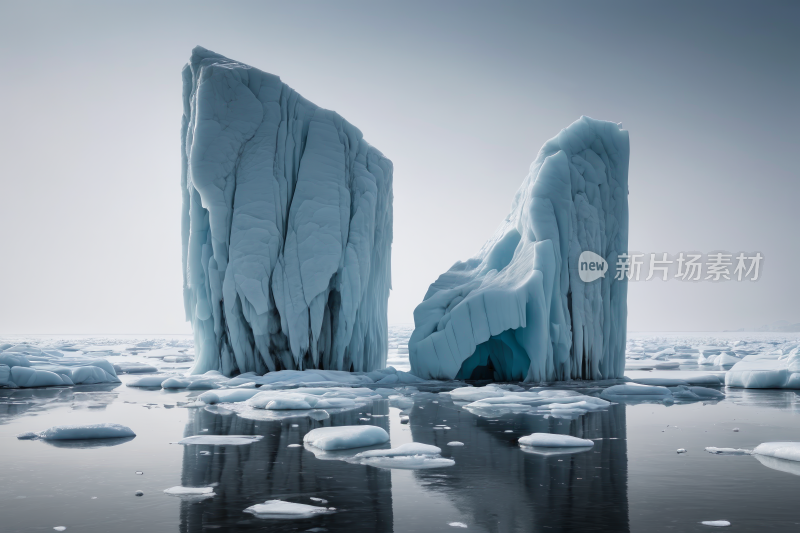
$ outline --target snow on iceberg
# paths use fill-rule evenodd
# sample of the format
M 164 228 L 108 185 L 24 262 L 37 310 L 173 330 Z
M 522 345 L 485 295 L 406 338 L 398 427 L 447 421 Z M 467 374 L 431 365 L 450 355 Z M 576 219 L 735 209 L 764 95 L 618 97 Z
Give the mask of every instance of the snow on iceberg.
M 247 508 L 243 511 L 264 519 L 300 519 L 309 518 L 320 515 L 333 513 L 336 509 L 289 502 L 278 500 L 269 500 L 261 504 L 257 504 Z
M 582 117 L 544 145 L 512 202 L 512 210 L 495 233 L 474 258 L 456 264 L 433 283 L 414 313 L 415 329 L 408 344 L 412 374 L 428 379 L 453 379 L 486 378 L 501 381 L 543 381 L 616 378 L 623 376 L 625 361 L 627 303 L 627 279 L 618 280 L 611 274 L 587 283 L 579 279 L 579 256 L 587 250 L 602 256 L 613 274 L 618 255 L 628 251 L 628 177 L 629 141 L 627 132 L 617 124 Z
M 193 374 L 215 369 L 228 376 L 239 373 L 316 368 L 368 371 L 385 366 L 388 351 L 387 306 L 390 287 L 390 262 L 392 235 L 392 163 L 364 140 L 360 131 L 337 114 L 314 105 L 285 84 L 279 78 L 197 46 L 183 71 L 182 174 L 183 215 L 182 230 L 185 311 L 195 334 L 196 359 Z
M 312 430 L 305 435 L 303 440 L 307 444 L 321 450 L 332 451 L 366 447 L 383 444 L 389 442 L 389 434 L 382 428 L 365 424 L 364 426 L 351 426 L 323 427 Z

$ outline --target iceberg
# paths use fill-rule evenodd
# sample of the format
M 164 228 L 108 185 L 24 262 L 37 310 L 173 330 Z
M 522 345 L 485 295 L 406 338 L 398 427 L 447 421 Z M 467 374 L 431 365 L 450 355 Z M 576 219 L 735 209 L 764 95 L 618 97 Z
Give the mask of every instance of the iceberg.
M 511 212 L 475 257 L 464 262 L 458 262 L 436 280 L 414 312 L 415 329 L 408 343 L 411 373 L 425 379 L 493 379 L 497 381 L 566 381 L 572 379 L 596 380 L 622 377 L 625 363 L 627 304 L 627 278 L 617 279 L 606 271 L 617 266 L 618 256 L 628 251 L 628 133 L 617 124 L 582 117 L 543 146 L 513 200 Z M 581 279 L 581 264 L 588 269 L 591 262 L 597 279 L 586 282 Z M 594 260 L 579 259 L 587 251 Z
M 194 331 L 196 356 L 192 374 L 216 370 L 227 376 L 250 372 L 260 374 L 280 370 L 333 369 L 352 371 L 369 371 L 385 367 L 388 351 L 387 305 L 389 296 L 392 231 L 392 163 L 364 140 L 361 132 L 337 114 L 314 105 L 276 77 L 197 46 L 183 72 L 182 169 L 182 244 L 185 311 Z

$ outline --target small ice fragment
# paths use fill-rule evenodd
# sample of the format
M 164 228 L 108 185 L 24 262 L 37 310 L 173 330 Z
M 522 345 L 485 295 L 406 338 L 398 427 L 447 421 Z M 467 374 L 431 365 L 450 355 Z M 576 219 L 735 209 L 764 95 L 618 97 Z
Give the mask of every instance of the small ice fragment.
M 370 446 L 385 443 L 389 441 L 389 434 L 382 428 L 376 426 L 366 425 L 361 426 L 349 426 L 327 427 L 318 428 L 311 431 L 304 436 L 304 442 L 317 448 L 327 451 L 356 448 Z
M 200 444 L 213 445 L 245 445 L 254 443 L 263 439 L 263 435 L 195 435 L 180 440 L 175 444 L 190 445 L 196 445 Z
M 199 455 L 203 455 L 206 456 L 211 455 L 211 452 L 209 451 L 201 451 L 200 450 Z
M 700 524 L 704 525 L 716 527 L 726 527 L 731 525 L 729 521 L 721 520 L 717 520 L 713 521 L 704 521 Z
M 244 510 L 244 512 L 250 513 L 259 518 L 284 519 L 297 519 L 308 518 L 323 514 L 329 514 L 335 512 L 335 509 L 288 502 L 277 500 L 268 500 L 261 504 L 254 505 Z
M 726 448 L 710 447 L 706 447 L 705 450 L 710 453 L 714 454 L 723 455 L 751 455 L 753 452 L 753 450 L 742 449 Z
M 464 446 L 464 443 L 457 441 L 453 441 L 446 444 L 449 446 L 457 447 Z
M 193 487 L 175 486 L 162 491 L 166 494 L 170 495 L 197 499 L 198 498 L 206 498 L 216 496 L 212 487 Z
M 520 445 L 546 447 L 590 447 L 594 445 L 593 441 L 566 435 L 543 433 L 534 433 L 530 435 L 522 437 L 518 441 Z
M 301 447 L 301 445 L 299 444 L 289 444 L 291 445 L 286 446 L 290 448 Z
M 513 430 L 505 430 L 504 433 L 513 433 Z
M 300 426 L 297 424 L 291 424 L 291 427 L 295 428 Z
M 143 472 L 141 471 L 136 471 L 135 474 L 138 475 L 143 475 Z
M 449 526 L 454 527 L 466 528 L 468 527 L 465 523 L 459 522 L 452 522 L 448 524 Z
M 677 448 L 677 453 L 680 454 L 687 453 L 687 450 L 683 448 L 679 448 L 678 450 Z
M 29 440 L 36 439 L 39 435 L 34 432 L 25 432 L 27 433 L 22 433 L 17 435 L 16 437 L 20 440 Z
M 64 526 L 55 526 L 53 529 L 57 531 L 65 531 L 67 528 Z
M 328 503 L 328 501 L 324 499 L 315 497 L 310 497 L 310 500 L 318 502 L 324 505 Z
M 437 430 L 447 430 L 451 429 L 450 427 L 446 426 L 436 426 L 432 429 Z
M 140 490 L 135 491 L 135 493 L 137 497 L 145 495 L 144 494 L 144 492 Z
M 739 432 L 740 430 L 739 428 L 735 428 L 734 427 L 733 432 Z

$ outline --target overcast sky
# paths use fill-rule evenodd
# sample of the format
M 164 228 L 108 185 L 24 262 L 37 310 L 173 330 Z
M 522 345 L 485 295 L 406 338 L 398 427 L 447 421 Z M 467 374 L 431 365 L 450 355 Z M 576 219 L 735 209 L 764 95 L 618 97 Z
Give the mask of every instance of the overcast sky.
M 389 304 L 390 323 L 409 322 L 428 285 L 455 262 L 474 255 L 507 214 L 515 192 L 543 143 L 582 115 L 621 123 L 630 132 L 630 249 L 646 252 L 715 251 L 760 251 L 765 258 L 759 282 L 691 283 L 657 281 L 630 283 L 628 329 L 636 331 L 695 331 L 751 327 L 779 320 L 800 321 L 799 173 L 800 119 L 800 2 L 591 2 L 191 2 L 2 2 L 0 11 L 0 333 L 189 333 L 183 314 L 180 254 L 180 169 L 181 69 L 196 44 L 275 74 L 314 103 L 341 113 L 394 163 L 393 291 Z

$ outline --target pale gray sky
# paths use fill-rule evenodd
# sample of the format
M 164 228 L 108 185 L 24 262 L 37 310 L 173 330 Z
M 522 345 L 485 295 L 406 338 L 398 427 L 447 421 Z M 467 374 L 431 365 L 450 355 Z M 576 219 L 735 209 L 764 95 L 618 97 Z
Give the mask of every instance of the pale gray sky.
M 800 181 L 796 156 L 800 121 L 800 4 L 793 2 L 608 2 L 580 2 L 66 2 L 3 2 L 0 6 L 0 49 L 3 69 L 0 100 L 0 333 L 188 333 L 183 317 L 180 262 L 180 166 L 181 68 L 197 44 L 277 75 L 316 104 L 338 111 L 395 163 L 395 232 L 390 322 L 412 322 L 412 312 L 432 281 L 456 261 L 473 255 L 507 214 L 514 194 L 542 143 L 582 115 L 619 122 L 630 132 L 630 249 L 651 252 L 759 250 L 765 257 L 761 281 L 754 283 L 632 282 L 629 295 L 629 330 L 714 330 L 758 325 L 782 319 L 800 322 L 800 283 L 797 276 Z

